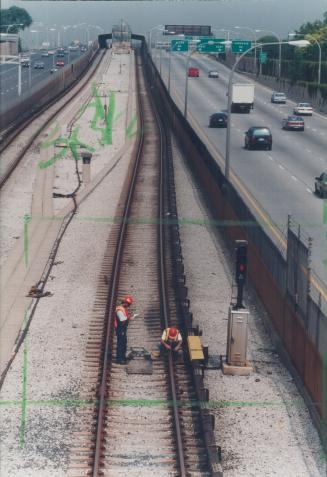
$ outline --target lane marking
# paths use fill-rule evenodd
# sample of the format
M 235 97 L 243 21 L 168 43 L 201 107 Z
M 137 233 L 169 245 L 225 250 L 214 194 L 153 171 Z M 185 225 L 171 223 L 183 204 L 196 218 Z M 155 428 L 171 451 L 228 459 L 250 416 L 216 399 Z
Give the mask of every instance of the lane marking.
M 278 166 L 280 169 L 285 170 L 284 165 L 283 167 L 280 163 Z
M 295 176 L 291 175 L 291 177 L 294 181 L 298 181 L 298 180 Z
M 313 191 L 308 188 L 307 187 L 306 191 L 311 194 L 313 194 Z

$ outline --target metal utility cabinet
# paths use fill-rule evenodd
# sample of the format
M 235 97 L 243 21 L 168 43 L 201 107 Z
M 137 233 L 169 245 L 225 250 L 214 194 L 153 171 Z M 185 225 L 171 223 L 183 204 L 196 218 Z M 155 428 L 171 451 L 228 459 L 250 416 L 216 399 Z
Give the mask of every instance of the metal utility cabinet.
M 238 309 L 236 310 L 231 307 L 229 309 L 228 325 L 227 348 L 227 364 L 233 366 L 246 366 L 247 338 L 247 331 L 249 312 L 247 309 Z

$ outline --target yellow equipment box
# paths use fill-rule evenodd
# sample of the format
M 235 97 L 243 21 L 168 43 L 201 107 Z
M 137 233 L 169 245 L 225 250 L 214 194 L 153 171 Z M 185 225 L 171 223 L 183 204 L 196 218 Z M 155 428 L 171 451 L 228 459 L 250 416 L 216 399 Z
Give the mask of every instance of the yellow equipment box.
M 199 336 L 188 336 L 187 339 L 190 357 L 191 361 L 196 360 L 204 360 L 204 355 L 203 353 L 201 341 Z

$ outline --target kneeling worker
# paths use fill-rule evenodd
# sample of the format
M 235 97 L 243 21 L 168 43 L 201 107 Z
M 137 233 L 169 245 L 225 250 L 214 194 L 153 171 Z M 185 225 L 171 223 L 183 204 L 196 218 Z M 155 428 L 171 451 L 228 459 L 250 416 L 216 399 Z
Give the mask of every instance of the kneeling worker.
M 117 339 L 117 345 L 116 362 L 120 364 L 126 364 L 127 332 L 128 325 L 130 320 L 136 318 L 137 314 L 130 316 L 128 310 L 128 308 L 133 304 L 133 298 L 130 296 L 126 296 L 121 302 L 121 304 L 116 307 L 115 314 L 115 319 L 114 323 Z
M 175 327 L 167 327 L 163 332 L 160 343 L 160 354 L 166 353 L 172 351 L 175 356 L 177 356 L 178 352 L 181 351 L 182 343 L 183 342 L 181 334 L 177 328 Z

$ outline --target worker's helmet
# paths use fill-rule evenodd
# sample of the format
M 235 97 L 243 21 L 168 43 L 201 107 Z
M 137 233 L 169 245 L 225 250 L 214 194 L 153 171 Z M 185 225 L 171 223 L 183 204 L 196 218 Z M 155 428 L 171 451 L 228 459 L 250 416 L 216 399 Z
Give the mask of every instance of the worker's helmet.
M 177 328 L 173 327 L 169 328 L 169 331 L 168 336 L 169 338 L 174 339 L 177 337 L 178 332 Z
M 129 305 L 132 305 L 133 301 L 133 298 L 131 296 L 127 296 L 123 299 L 123 303 L 125 303 Z

